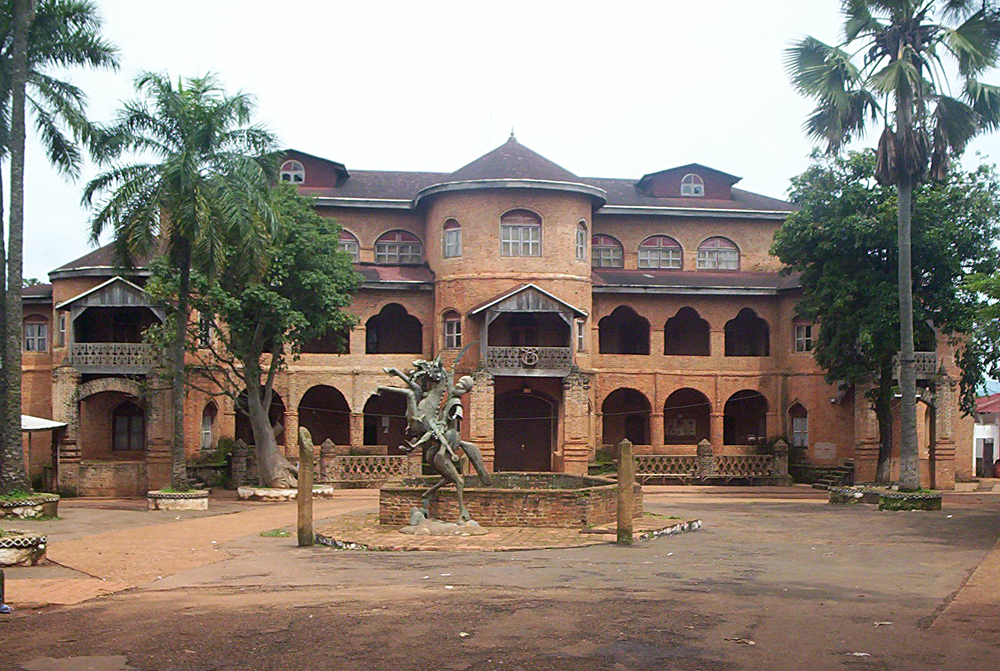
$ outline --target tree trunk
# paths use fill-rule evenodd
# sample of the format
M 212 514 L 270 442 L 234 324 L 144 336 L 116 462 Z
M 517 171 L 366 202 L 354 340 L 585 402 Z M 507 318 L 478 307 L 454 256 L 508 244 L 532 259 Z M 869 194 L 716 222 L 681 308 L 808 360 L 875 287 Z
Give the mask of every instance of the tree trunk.
M 7 307 L 6 272 L 7 264 L 5 234 L 2 169 L 0 169 L 0 335 L 0 354 L 0 427 L 5 425 L 7 414 L 7 395 L 2 390 L 8 389 L 8 373 L 9 367 L 3 363 L 6 358 L 6 319 Z M 3 468 L 4 458 L 0 454 L 0 482 L 3 481 Z M 0 429 L 0 445 L 2 445 L 3 435 L 2 429 Z
M 914 350 L 911 254 L 911 232 L 913 183 L 907 178 L 901 178 L 898 187 L 898 283 L 900 314 L 900 337 L 899 378 L 901 393 L 900 488 L 905 491 L 912 491 L 920 488 L 916 415 L 916 384 Z
M 262 486 L 270 487 L 293 488 L 297 486 L 296 470 L 278 447 L 273 428 L 269 419 L 269 408 L 264 406 L 258 375 L 254 376 L 247 375 L 247 408 L 255 444 L 259 479 Z
M 879 451 L 876 475 L 876 483 L 887 483 L 891 481 L 892 432 L 893 424 L 891 401 L 892 401 L 892 383 L 893 373 L 891 366 L 882 370 L 876 397 L 872 402 L 873 408 L 876 415 L 879 431 Z
M 31 485 L 24 464 L 24 454 L 21 430 L 21 349 L 23 310 L 22 303 L 24 197 L 25 124 L 25 86 L 27 71 L 27 44 L 28 30 L 34 14 L 34 0 L 14 0 L 11 88 L 10 131 L 10 156 L 11 168 L 9 238 L 7 264 L 6 347 L 3 365 L 7 372 L 6 387 L 3 391 L 7 396 L 2 449 L 0 453 L 0 494 L 16 491 L 31 491 Z
M 189 315 L 190 271 L 191 253 L 189 241 L 184 240 L 180 245 L 177 261 L 180 278 L 174 339 L 171 348 L 172 379 L 171 390 L 173 425 L 171 444 L 171 487 L 178 491 L 186 491 L 189 486 L 186 468 L 186 456 L 184 436 L 185 367 L 186 338 Z

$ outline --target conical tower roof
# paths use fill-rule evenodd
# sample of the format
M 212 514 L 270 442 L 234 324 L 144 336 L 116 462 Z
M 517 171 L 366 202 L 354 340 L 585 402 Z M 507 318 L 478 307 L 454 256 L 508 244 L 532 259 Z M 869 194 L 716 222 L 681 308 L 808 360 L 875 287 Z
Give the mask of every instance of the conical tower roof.
M 579 177 L 562 167 L 523 145 L 511 134 L 507 142 L 452 173 L 442 181 L 449 182 L 504 179 L 523 179 L 565 182 L 581 182 Z

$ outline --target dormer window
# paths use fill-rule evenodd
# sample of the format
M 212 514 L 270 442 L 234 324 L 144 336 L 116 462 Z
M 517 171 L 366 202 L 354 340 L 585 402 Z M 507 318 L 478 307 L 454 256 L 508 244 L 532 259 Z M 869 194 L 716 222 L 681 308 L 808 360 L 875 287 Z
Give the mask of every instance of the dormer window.
M 681 197 L 700 197 L 704 196 L 704 183 L 702 178 L 696 174 L 691 173 L 684 176 L 681 181 Z
M 348 254 L 355 263 L 359 261 L 359 243 L 356 237 L 347 230 L 341 229 L 338 242 L 338 249 Z
M 303 184 L 305 180 L 305 173 L 304 166 L 299 162 L 295 160 L 288 160 L 282 164 L 279 175 L 281 183 Z
M 594 235 L 592 238 L 592 267 L 597 268 L 618 268 L 623 267 L 623 246 L 618 240 L 611 236 L 605 235 Z
M 386 233 L 377 240 L 375 246 L 375 263 L 385 265 L 417 264 L 422 262 L 422 244 L 417 236 L 407 231 L 398 230 Z

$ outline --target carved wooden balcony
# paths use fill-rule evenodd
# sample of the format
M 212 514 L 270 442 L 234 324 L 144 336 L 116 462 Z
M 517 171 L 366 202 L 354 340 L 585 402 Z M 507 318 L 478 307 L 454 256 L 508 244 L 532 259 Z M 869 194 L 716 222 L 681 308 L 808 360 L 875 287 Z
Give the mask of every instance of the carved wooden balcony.
M 147 374 L 154 363 L 154 353 L 151 345 L 142 343 L 72 343 L 69 349 L 69 363 L 82 373 L 111 374 Z
M 485 366 L 490 373 L 505 375 L 536 376 L 550 376 L 565 377 L 571 371 L 573 363 L 573 353 L 571 347 L 487 347 Z

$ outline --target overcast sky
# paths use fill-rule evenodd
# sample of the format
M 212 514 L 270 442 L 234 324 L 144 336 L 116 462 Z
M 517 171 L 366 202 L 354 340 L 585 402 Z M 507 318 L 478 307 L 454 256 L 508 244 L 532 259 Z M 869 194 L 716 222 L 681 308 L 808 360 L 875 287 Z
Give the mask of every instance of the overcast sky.
M 368 2 L 229 0 L 97 0 L 105 21 L 105 35 L 120 48 L 122 68 L 118 73 L 73 72 L 67 76 L 89 93 L 92 118 L 110 120 L 121 100 L 132 96 L 132 79 L 143 70 L 165 71 L 176 77 L 216 72 L 230 91 L 242 89 L 258 96 L 260 120 L 277 134 L 283 145 L 342 162 L 350 169 L 375 169 L 452 171 L 504 142 L 513 127 L 520 142 L 579 175 L 638 178 L 645 173 L 694 161 L 744 177 L 741 188 L 777 197 L 784 197 L 790 177 L 804 170 L 811 147 L 800 128 L 812 105 L 792 92 L 782 66 L 783 51 L 791 41 L 807 33 L 830 43 L 839 39 L 839 0 L 770 0 L 766 3 L 727 0 L 620 2 Z M 90 165 L 77 183 L 68 182 L 49 167 L 37 144 L 29 138 L 26 180 L 25 276 L 47 280 L 48 271 L 89 251 L 87 224 L 90 213 L 79 205 L 82 186 L 97 171 Z M 971 146 L 995 161 L 1000 155 L 1000 135 L 979 139 Z M 986 80 L 1000 83 L 1000 72 Z

